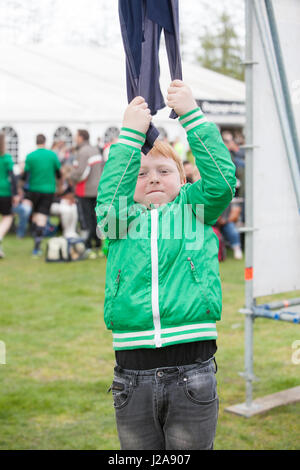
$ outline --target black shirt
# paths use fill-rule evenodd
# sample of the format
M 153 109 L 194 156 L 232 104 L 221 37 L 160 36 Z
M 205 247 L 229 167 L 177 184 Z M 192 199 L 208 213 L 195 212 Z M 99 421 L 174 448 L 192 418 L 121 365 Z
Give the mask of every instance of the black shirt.
M 145 370 L 163 367 L 168 367 L 181 366 L 195 363 L 196 360 L 202 361 L 206 361 L 216 353 L 217 349 L 216 340 L 205 340 L 186 343 L 182 343 L 165 347 L 153 349 L 145 348 L 130 350 L 115 351 L 116 362 L 122 369 L 139 370 Z

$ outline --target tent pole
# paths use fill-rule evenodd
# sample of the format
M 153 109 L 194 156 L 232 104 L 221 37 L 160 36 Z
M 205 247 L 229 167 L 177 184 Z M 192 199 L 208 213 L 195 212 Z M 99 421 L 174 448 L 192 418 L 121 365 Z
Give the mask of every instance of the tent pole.
M 246 227 L 253 227 L 253 145 L 253 68 L 254 64 L 253 59 L 252 34 L 253 21 L 252 0 L 245 0 L 246 43 L 245 48 L 245 69 L 246 91 L 246 125 L 245 130 L 246 144 L 245 153 L 246 151 L 245 185 L 246 190 L 245 203 L 245 222 Z M 252 398 L 253 360 L 253 326 L 254 318 L 252 308 L 254 303 L 253 294 L 253 280 L 252 276 L 253 270 L 253 230 L 245 232 L 245 273 L 251 273 L 245 276 L 245 306 L 248 312 L 245 316 L 245 373 L 243 374 L 246 382 L 246 406 L 251 408 Z

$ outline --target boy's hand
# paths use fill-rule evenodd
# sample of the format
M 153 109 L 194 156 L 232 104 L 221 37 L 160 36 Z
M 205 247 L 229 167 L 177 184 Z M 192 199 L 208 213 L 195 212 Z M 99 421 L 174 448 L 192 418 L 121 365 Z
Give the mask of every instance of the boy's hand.
M 126 109 L 124 114 L 123 123 L 122 127 L 126 127 L 146 134 L 150 124 L 152 117 L 150 111 L 146 102 L 144 98 L 140 96 L 138 96 L 131 101 Z
M 168 87 L 167 104 L 169 107 L 174 109 L 178 116 L 181 116 L 198 107 L 198 106 L 192 94 L 191 90 L 183 81 L 179 80 L 175 80 L 171 82 L 169 89 Z

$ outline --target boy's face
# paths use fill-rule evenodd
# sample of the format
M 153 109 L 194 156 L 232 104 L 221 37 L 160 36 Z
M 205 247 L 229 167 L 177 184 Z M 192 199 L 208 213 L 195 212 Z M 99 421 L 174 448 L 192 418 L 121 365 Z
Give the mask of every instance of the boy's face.
M 185 183 L 180 181 L 180 175 L 178 169 L 174 160 L 159 154 L 149 155 L 142 154 L 141 165 L 135 190 L 134 198 L 135 202 L 141 203 L 149 207 L 150 203 L 157 205 L 162 205 L 172 201 L 179 194 L 181 186 Z

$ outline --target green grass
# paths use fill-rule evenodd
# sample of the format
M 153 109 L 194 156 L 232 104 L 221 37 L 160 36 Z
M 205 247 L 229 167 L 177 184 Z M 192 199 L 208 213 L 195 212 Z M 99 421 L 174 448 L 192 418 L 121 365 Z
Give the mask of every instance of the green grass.
M 0 449 L 119 449 L 111 396 L 106 392 L 111 383 L 114 363 L 110 332 L 106 330 L 103 321 L 103 308 L 105 277 L 105 259 L 90 260 L 66 264 L 46 264 L 43 259 L 31 260 L 32 239 L 28 238 L 21 241 L 10 235 L 3 241 L 7 257 L 0 264 L 1 287 L 0 292 L 0 339 L 6 344 L 6 365 L 0 365 Z M 223 319 L 218 325 L 218 351 L 216 356 L 219 368 L 217 376 L 220 401 L 220 412 L 215 445 L 215 449 L 299 449 L 300 421 L 300 403 L 276 408 L 269 412 L 247 419 L 223 412 L 227 406 L 243 402 L 245 398 L 245 385 L 238 373 L 244 369 L 244 318 L 238 311 L 244 304 L 243 262 L 234 260 L 230 257 L 220 266 L 223 285 Z M 291 362 L 293 340 L 300 339 L 300 326 L 258 318 L 254 325 L 254 371 L 260 380 L 254 383 L 254 398 L 299 385 L 300 366 Z M 299 292 L 294 292 L 288 297 L 299 296 Z M 263 298 L 260 303 L 271 298 Z

